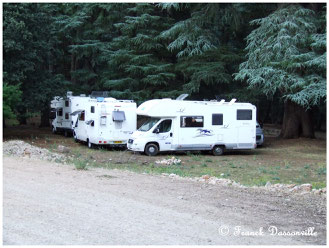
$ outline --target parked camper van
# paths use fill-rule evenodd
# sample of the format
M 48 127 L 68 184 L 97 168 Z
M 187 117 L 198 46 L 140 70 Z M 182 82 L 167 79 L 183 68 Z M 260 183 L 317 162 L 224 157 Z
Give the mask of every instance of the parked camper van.
M 91 148 L 95 145 L 100 145 L 119 146 L 126 147 L 127 142 L 132 133 L 136 130 L 137 120 L 136 107 L 136 103 L 130 100 L 117 100 L 114 98 L 107 97 L 91 96 L 91 98 L 87 101 L 82 109 L 73 113 L 73 115 L 77 115 L 78 117 L 74 125 L 74 131 L 73 136 L 76 141 L 80 141 L 87 142 L 89 148 Z
M 53 133 L 64 133 L 65 136 L 72 135 L 73 131 L 73 123 L 75 123 L 77 116 L 70 115 L 75 111 L 79 110 L 83 105 L 89 98 L 84 95 L 77 96 L 73 96 L 71 92 L 67 92 L 66 97 L 62 97 L 56 96 L 54 98 L 51 102 L 51 106 L 50 119 L 52 119 L 52 125 L 51 123 Z
M 127 146 L 129 150 L 140 152 L 144 152 L 148 155 L 155 155 L 163 151 L 178 151 L 209 150 L 215 155 L 222 155 L 224 150 L 235 149 L 254 149 L 256 146 L 256 107 L 249 103 L 237 103 L 234 98 L 231 102 L 219 101 L 191 101 L 164 99 L 148 100 L 140 105 L 137 110 L 137 114 L 148 117 L 148 119 L 130 138 Z

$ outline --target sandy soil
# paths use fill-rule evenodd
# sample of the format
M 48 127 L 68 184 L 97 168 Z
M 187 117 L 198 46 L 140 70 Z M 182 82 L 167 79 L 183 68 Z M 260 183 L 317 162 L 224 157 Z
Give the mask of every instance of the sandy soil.
M 301 195 L 290 195 L 267 192 L 256 189 L 242 189 L 169 178 L 164 176 L 147 175 L 124 171 L 93 168 L 86 171 L 78 171 L 71 166 L 31 159 L 5 156 L 3 160 L 4 173 L 3 240 L 5 245 L 119 245 L 161 245 L 165 244 L 176 245 L 197 245 L 266 244 L 273 245 L 326 244 L 326 197 L 311 194 Z M 271 235 L 268 231 L 269 226 L 276 226 L 279 231 L 293 232 L 306 230 L 313 226 L 317 236 L 285 236 Z M 263 226 L 263 234 L 255 236 L 234 235 L 235 226 L 240 226 L 244 234 L 255 234 Z M 220 231 L 228 235 L 220 235 Z

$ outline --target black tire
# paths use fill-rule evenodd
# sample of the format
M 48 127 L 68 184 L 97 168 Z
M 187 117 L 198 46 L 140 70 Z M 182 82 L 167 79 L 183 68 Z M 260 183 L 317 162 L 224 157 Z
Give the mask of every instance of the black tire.
M 92 149 L 93 147 L 94 149 L 94 144 L 89 141 L 89 139 L 87 139 L 87 144 L 88 148 Z
M 68 131 L 66 129 L 64 132 L 64 136 L 67 137 L 69 136 Z
M 149 156 L 154 156 L 158 154 L 159 150 L 158 146 L 156 144 L 152 143 L 148 144 L 147 144 L 145 148 L 145 154 Z
M 78 140 L 77 136 L 75 132 L 73 132 L 73 137 L 75 142 L 78 142 Z
M 220 146 L 215 146 L 212 151 L 213 155 L 215 156 L 219 156 L 223 155 L 224 151 L 224 147 Z

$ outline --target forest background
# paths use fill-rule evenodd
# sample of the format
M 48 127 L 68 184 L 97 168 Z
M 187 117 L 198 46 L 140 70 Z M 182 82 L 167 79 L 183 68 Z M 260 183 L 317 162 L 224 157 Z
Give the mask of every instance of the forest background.
M 64 96 L 67 91 L 73 91 L 74 95 L 89 94 L 93 91 L 108 91 L 111 96 L 120 99 L 133 99 L 139 104 L 148 99 L 169 97 L 173 99 L 183 93 L 189 93 L 189 99 L 197 100 L 224 99 L 228 101 L 234 98 L 241 102 L 251 102 L 257 106 L 259 122 L 281 125 L 281 136 L 285 138 L 309 137 L 313 139 L 315 130 L 324 130 L 326 125 L 326 3 L 157 3 L 3 3 L 3 126 L 7 120 L 16 118 L 20 124 L 26 124 L 27 118 L 36 113 L 41 114 L 41 126 L 49 126 L 50 100 L 57 95 Z

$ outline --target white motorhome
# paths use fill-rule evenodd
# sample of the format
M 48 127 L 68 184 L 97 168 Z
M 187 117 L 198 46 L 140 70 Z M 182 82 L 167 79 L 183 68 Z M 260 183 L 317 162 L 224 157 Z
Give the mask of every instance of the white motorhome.
M 136 129 L 137 124 L 136 103 L 131 100 L 116 100 L 115 98 L 105 97 L 91 97 L 85 104 L 83 108 L 78 111 L 76 111 L 71 115 L 77 115 L 78 117 L 74 125 L 74 129 L 73 136 L 76 141 L 80 141 L 87 142 L 89 148 L 91 148 L 95 145 L 103 145 L 125 147 L 130 136 Z
M 129 150 L 140 152 L 144 152 L 148 155 L 155 155 L 163 151 L 178 151 L 209 150 L 215 155 L 222 155 L 224 150 L 235 149 L 252 149 L 256 148 L 256 107 L 249 103 L 237 103 L 235 99 L 229 102 L 222 101 L 191 101 L 164 99 L 157 99 L 147 101 L 140 105 L 137 110 L 137 114 L 149 118 L 130 138 L 127 146 Z
M 55 96 L 50 105 L 51 109 L 50 115 L 50 119 L 53 119 L 51 124 L 53 133 L 57 133 L 61 132 L 66 136 L 73 133 L 73 123 L 75 123 L 77 116 L 70 115 L 75 111 L 79 110 L 83 105 L 89 98 L 84 95 L 77 96 L 73 96 L 71 91 L 68 91 L 66 97 Z

